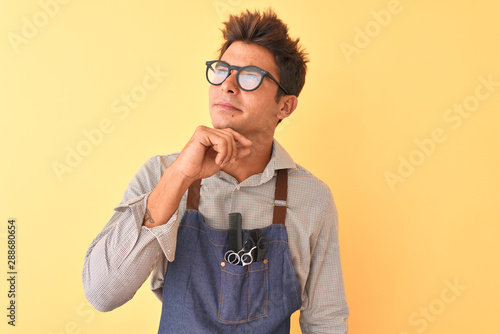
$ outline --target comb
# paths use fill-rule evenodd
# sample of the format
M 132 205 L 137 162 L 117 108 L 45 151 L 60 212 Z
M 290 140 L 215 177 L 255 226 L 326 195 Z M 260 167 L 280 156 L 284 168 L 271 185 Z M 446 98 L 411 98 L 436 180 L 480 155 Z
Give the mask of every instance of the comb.
M 241 250 L 243 246 L 242 241 L 242 217 L 240 213 L 229 213 L 229 242 L 230 250 L 237 252 Z

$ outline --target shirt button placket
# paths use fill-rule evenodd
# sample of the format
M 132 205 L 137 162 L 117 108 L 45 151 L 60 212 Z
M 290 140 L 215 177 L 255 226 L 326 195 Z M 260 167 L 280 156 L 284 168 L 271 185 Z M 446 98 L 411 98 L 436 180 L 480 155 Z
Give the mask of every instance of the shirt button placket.
M 233 212 L 234 210 L 234 204 L 236 192 L 240 190 L 240 185 L 238 184 L 233 190 L 231 194 L 231 211 L 229 212 Z

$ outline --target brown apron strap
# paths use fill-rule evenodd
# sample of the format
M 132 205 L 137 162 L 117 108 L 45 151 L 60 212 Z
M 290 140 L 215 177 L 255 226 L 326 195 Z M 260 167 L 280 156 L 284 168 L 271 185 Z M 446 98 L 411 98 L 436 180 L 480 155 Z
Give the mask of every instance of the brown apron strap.
M 274 208 L 273 217 L 273 224 L 285 224 L 287 206 L 288 178 L 288 169 L 282 169 L 278 171 L 275 192 L 275 197 L 273 203 Z M 198 210 L 200 194 L 201 178 L 192 183 L 188 190 L 188 196 L 187 200 L 186 209 Z M 285 206 L 275 205 L 277 200 L 285 202 Z
M 274 208 L 273 217 L 273 224 L 285 224 L 287 205 L 288 205 L 287 201 L 288 183 L 288 169 L 279 169 L 278 172 L 275 191 L 275 198 L 273 204 Z M 284 201 L 286 205 L 282 206 L 276 205 L 276 200 Z
M 192 183 L 188 190 L 188 194 L 186 206 L 186 209 L 198 210 L 200 194 L 201 180 L 200 178 Z

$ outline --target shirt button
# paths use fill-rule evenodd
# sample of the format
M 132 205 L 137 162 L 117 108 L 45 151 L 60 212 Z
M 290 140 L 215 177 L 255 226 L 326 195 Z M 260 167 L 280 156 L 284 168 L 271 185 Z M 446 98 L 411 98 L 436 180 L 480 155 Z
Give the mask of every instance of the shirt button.
M 239 185 L 237 186 L 236 186 L 235 190 L 240 190 L 240 185 Z

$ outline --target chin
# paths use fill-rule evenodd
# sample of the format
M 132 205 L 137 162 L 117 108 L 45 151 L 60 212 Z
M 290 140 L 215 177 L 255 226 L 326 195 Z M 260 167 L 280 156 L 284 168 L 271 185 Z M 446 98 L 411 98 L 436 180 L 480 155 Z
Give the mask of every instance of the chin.
M 235 121 L 235 117 L 231 115 L 226 114 L 224 115 L 220 115 L 220 114 L 214 117 L 211 117 L 212 123 L 213 128 L 218 129 L 231 128 L 237 131 L 235 128 L 237 128 L 237 121 Z M 214 116 L 213 113 L 212 116 Z
M 223 129 L 230 128 L 236 131 L 237 131 L 235 125 L 229 122 L 212 122 L 212 125 L 214 129 Z

